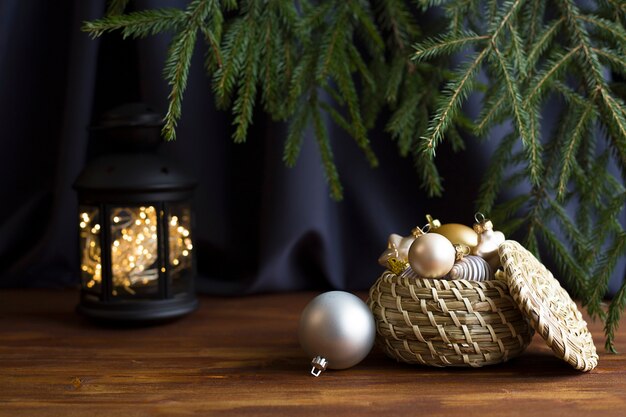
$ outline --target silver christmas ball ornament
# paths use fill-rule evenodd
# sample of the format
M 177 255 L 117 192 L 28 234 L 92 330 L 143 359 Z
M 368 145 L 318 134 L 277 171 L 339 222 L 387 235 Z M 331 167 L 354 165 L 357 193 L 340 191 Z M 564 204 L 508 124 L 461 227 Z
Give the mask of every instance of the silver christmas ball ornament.
M 301 315 L 299 325 L 299 338 L 301 346 L 309 356 L 313 358 L 311 374 L 317 377 L 326 369 L 343 369 L 351 367 L 362 361 L 372 349 L 375 340 L 376 330 L 373 314 L 365 303 L 359 298 L 352 294 L 341 291 L 330 291 L 317 296 L 306 306 Z

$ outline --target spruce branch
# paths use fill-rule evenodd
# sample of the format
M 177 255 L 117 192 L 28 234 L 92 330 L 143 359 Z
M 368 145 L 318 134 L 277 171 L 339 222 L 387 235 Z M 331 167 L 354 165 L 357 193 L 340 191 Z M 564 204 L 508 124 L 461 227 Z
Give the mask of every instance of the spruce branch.
M 98 20 L 84 23 L 82 30 L 87 32 L 94 38 L 99 37 L 108 32 L 121 31 L 123 39 L 130 38 L 143 38 L 160 33 L 177 29 L 184 23 L 186 16 L 182 10 L 171 8 L 158 9 L 134 12 L 129 14 L 112 14 Z
M 129 2 L 129 0 L 110 0 L 107 6 L 106 16 L 113 16 L 120 15 L 123 13 L 127 6 Z
M 452 121 L 462 102 L 467 96 L 472 89 L 477 71 L 489 52 L 489 48 L 485 48 L 480 53 L 476 55 L 456 74 L 460 75 L 453 81 L 449 82 L 444 91 L 442 98 L 439 103 L 437 112 L 430 122 L 427 132 L 427 136 L 422 138 L 425 142 L 425 150 L 431 157 L 435 157 L 435 151 L 437 146 L 443 139 L 445 131 Z
M 618 353 L 615 347 L 615 333 L 619 326 L 621 317 L 626 307 L 626 281 L 624 281 L 620 287 L 609 307 L 605 327 L 605 334 L 607 335 L 605 345 L 606 350 L 612 353 Z
M 331 196 L 336 199 L 342 199 L 343 192 L 334 160 L 333 154 L 330 143 L 330 139 L 315 99 L 314 97 L 311 101 L 311 110 L 314 128 L 318 145 L 320 152 L 325 175 L 329 184 Z
M 539 184 L 542 167 L 539 156 L 540 152 L 540 145 L 537 138 L 531 135 L 529 128 L 529 117 L 521 97 L 520 91 L 512 69 L 507 63 L 498 48 L 494 46 L 493 50 L 497 61 L 500 74 L 504 81 L 505 89 L 508 95 L 517 130 L 522 141 L 529 150 L 529 159 L 530 179 L 535 184 Z
M 527 60 L 527 65 L 533 69 L 541 56 L 545 51 L 551 45 L 554 38 L 560 29 L 564 21 L 564 18 L 559 18 L 547 25 L 539 35 L 537 41 L 529 45 L 529 50 Z
M 560 51 L 556 50 L 547 62 L 546 67 L 542 72 L 538 74 L 531 84 L 533 85 L 527 93 L 525 101 L 527 105 L 541 97 L 542 97 L 542 93 L 546 93 L 549 85 L 551 82 L 565 71 L 567 64 L 572 61 L 575 55 L 582 47 L 578 46 L 573 48 L 568 52 L 564 54 Z
M 379 124 L 396 141 L 400 155 L 412 157 L 421 188 L 429 196 L 440 196 L 444 186 L 435 163 L 435 150 L 444 140 L 457 152 L 467 143 L 461 132 L 473 132 L 482 140 L 491 139 L 496 145 L 475 203 L 482 212 L 491 213 L 502 231 L 516 232 L 528 249 L 538 255 L 550 254 L 571 290 L 588 306 L 590 314 L 604 318 L 608 350 L 614 350 L 614 332 L 626 304 L 626 290 L 624 284 L 605 313 L 603 305 L 608 281 L 625 249 L 625 225 L 619 222 L 626 206 L 626 108 L 623 83 L 610 81 L 609 70 L 626 77 L 626 5 L 617 0 L 591 0 L 588 9 L 579 9 L 577 0 L 555 0 L 554 4 L 545 0 L 350 0 L 305 1 L 193 0 L 183 9 L 165 8 L 126 12 L 127 0 L 112 0 L 105 17 L 85 24 L 83 29 L 94 37 L 115 32 L 125 38 L 140 38 L 165 32 L 173 34 L 163 74 L 170 87 L 164 137 L 174 140 L 192 55 L 199 36 L 205 49 L 205 69 L 211 77 L 217 106 L 233 112 L 233 141 L 244 142 L 255 113 L 262 110 L 274 120 L 289 123 L 283 158 L 288 167 L 296 164 L 306 131 L 313 133 L 331 196 L 340 200 L 342 190 L 328 132 L 330 122 L 346 130 L 373 166 L 377 162 L 368 133 Z M 473 92 L 483 104 L 475 121 L 464 113 L 463 105 Z M 429 25 L 419 26 L 423 11 L 437 7 L 445 13 L 429 13 Z M 542 111 L 550 105 L 557 120 L 543 120 Z M 608 167 L 615 165 L 620 173 L 616 176 Z M 451 62 L 462 62 L 451 71 Z
M 563 164 L 559 177 L 557 188 L 557 198 L 562 201 L 565 195 L 569 178 L 572 168 L 577 163 L 576 158 L 578 149 L 583 137 L 590 134 L 591 123 L 595 115 L 593 106 L 588 103 L 578 117 L 578 121 L 572 131 L 569 141 L 564 141 L 561 160 Z
M 461 32 L 450 33 L 446 35 L 430 39 L 420 44 L 416 44 L 414 47 L 415 51 L 413 58 L 416 61 L 420 61 L 429 60 L 444 54 L 447 55 L 454 53 L 470 44 L 490 39 L 490 36 L 486 35 L 478 35 L 470 31 L 465 31 Z

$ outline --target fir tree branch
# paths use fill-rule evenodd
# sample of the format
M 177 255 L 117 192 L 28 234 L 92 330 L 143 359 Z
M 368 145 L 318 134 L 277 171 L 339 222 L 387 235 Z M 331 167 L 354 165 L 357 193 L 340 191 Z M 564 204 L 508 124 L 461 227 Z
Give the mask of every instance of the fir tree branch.
M 591 104 L 587 104 L 581 113 L 569 139 L 569 141 L 565 141 L 561 159 L 563 165 L 562 166 L 557 188 L 557 198 L 562 201 L 565 195 L 567 185 L 573 165 L 576 164 L 576 155 L 578 147 L 584 136 L 589 134 L 589 130 L 594 116 L 594 108 Z
M 538 31 L 538 28 L 543 20 L 543 15 L 545 12 L 545 8 L 546 0 L 530 0 L 526 6 L 529 10 L 525 17 L 526 23 L 528 24 L 527 45 L 529 47 L 535 43 Z
M 534 68 L 540 57 L 551 44 L 556 35 L 560 29 L 564 21 L 564 18 L 560 18 L 555 20 L 545 27 L 543 31 L 539 34 L 536 42 L 530 44 L 527 59 L 527 65 L 532 68 Z
M 352 1 L 348 3 L 348 8 L 354 15 L 359 24 L 364 30 L 364 31 L 368 36 L 367 42 L 373 46 L 373 51 L 380 52 L 384 49 L 384 41 L 373 19 L 368 3 L 364 2 L 352 2 Z
M 355 86 L 353 82 L 347 62 L 335 63 L 338 67 L 336 81 L 342 95 L 346 100 L 347 107 L 352 121 L 352 127 L 353 135 L 358 145 L 364 152 L 371 166 L 374 167 L 378 165 L 378 161 L 372 149 L 366 134 L 366 130 L 362 120 Z
M 528 114 L 527 114 L 520 94 L 518 85 L 512 70 L 497 47 L 494 47 L 493 49 L 501 76 L 504 81 L 505 89 L 508 94 L 518 131 L 523 141 L 526 146 L 537 146 L 532 144 L 528 130 Z M 532 158 L 535 159 L 536 155 Z
M 187 83 L 187 78 L 195 44 L 198 30 L 204 20 L 208 14 L 210 9 L 210 2 L 207 0 L 194 0 L 189 4 L 185 14 L 187 18 L 187 24 L 185 28 L 174 37 L 170 44 L 167 58 L 164 70 L 164 76 L 171 88 L 170 94 L 168 95 L 169 101 L 168 110 L 165 117 L 162 132 L 166 140 L 170 141 L 176 139 L 176 134 L 175 130 L 177 122 L 181 115 L 182 102 L 183 96 Z
M 288 167 L 294 167 L 301 150 L 304 135 L 309 122 L 311 106 L 309 104 L 306 100 L 302 99 L 298 103 L 295 111 L 289 125 L 288 133 L 285 144 L 283 155 L 283 160 Z
M 112 0 L 107 16 L 83 26 L 93 37 L 116 31 L 123 37 L 137 38 L 164 32 L 173 33 L 164 74 L 171 88 L 165 136 L 174 139 L 192 54 L 199 31 L 204 39 L 206 70 L 212 76 L 216 102 L 221 107 L 230 107 L 235 118 L 234 141 L 244 141 L 259 97 L 264 111 L 275 120 L 288 120 L 289 126 L 283 157 L 289 167 L 296 163 L 306 131 L 314 133 L 331 194 L 337 200 L 343 195 L 328 133 L 328 123 L 333 123 L 348 132 L 372 163 L 377 162 L 367 135 L 381 114 L 388 118 L 382 123 L 404 157 L 410 153 L 422 188 L 428 196 L 442 195 L 443 186 L 433 158 L 436 148 L 445 138 L 455 152 L 465 144 L 460 132 L 470 130 L 484 138 L 496 126 L 510 119 L 514 131 L 496 138 L 496 148 L 481 186 L 477 206 L 502 222 L 501 229 L 520 232 L 528 249 L 539 256 L 539 239 L 569 280 L 568 284 L 597 316 L 608 279 L 623 251 L 624 225 L 619 222 L 626 203 L 623 181 L 626 174 L 626 109 L 620 84 L 606 80 L 606 67 L 626 76 L 626 6 L 616 0 L 590 0 L 589 9 L 579 10 L 575 0 L 556 0 L 559 9 L 546 13 L 546 0 L 417 0 L 423 8 L 443 6 L 446 15 L 431 13 L 432 23 L 419 28 L 413 4 L 401 0 L 309 1 L 194 0 L 184 9 L 159 9 L 125 13 L 126 0 Z M 613 350 L 613 332 L 626 303 L 623 287 L 606 314 L 607 347 Z M 460 109 L 468 95 L 476 91 L 483 93 L 481 112 L 474 123 Z M 541 117 L 541 109 L 556 102 L 562 109 L 557 121 L 546 123 Z M 495 204 L 504 186 L 524 190 L 528 178 L 533 186 Z M 449 71 L 450 56 L 461 51 L 467 59 L 455 72 Z M 615 176 L 606 168 L 615 164 L 623 176 Z M 479 82 L 477 74 L 484 69 L 488 82 Z M 575 221 L 571 220 L 564 207 L 575 210 Z M 330 101 L 317 98 L 323 91 Z M 447 33 L 432 36 L 447 26 Z M 406 49 L 415 44 L 414 54 Z M 606 140 L 608 148 L 598 145 Z M 548 125 L 557 126 L 547 133 Z
M 413 60 L 418 62 L 431 59 L 443 55 L 449 55 L 465 47 L 470 44 L 490 39 L 490 36 L 486 35 L 478 35 L 470 31 L 466 31 L 458 33 L 452 33 L 442 36 L 430 39 L 422 43 L 414 45 L 415 51 L 413 56 Z
M 436 197 L 441 196 L 443 189 L 440 176 L 433 159 L 422 152 L 420 152 L 414 146 L 414 159 L 413 157 L 415 167 L 421 180 L 421 187 L 426 193 L 428 197 Z
M 615 333 L 619 326 L 621 317 L 626 306 L 626 281 L 623 281 L 618 291 L 613 298 L 608 310 L 607 318 L 604 330 L 605 330 L 606 337 L 605 346 L 606 350 L 612 353 L 618 353 L 615 346 Z
M 607 48 L 592 48 L 592 51 L 600 57 L 605 59 L 614 71 L 623 75 L 626 75 L 626 56 L 622 55 L 617 51 Z
M 623 233 L 616 237 L 612 244 L 601 257 L 597 263 L 596 268 L 593 273 L 593 284 L 590 291 L 588 310 L 592 317 L 598 316 L 604 318 L 605 313 L 601 308 L 601 302 L 607 290 L 612 270 L 613 270 L 618 259 L 625 253 L 626 247 L 626 234 L 622 232 Z M 610 323 L 609 319 L 606 323 Z M 607 336 L 610 334 L 607 331 Z
M 214 90 L 219 107 L 225 107 L 228 105 L 232 91 L 236 83 L 236 79 L 239 74 L 243 64 L 242 55 L 242 51 L 246 51 L 248 39 L 245 35 L 245 21 L 240 18 L 232 23 L 228 31 L 225 35 L 223 44 L 221 49 L 222 53 L 222 65 L 214 74 Z
M 385 97 L 386 101 L 392 104 L 396 103 L 399 88 L 404 78 L 405 66 L 407 65 L 405 57 L 401 56 L 396 56 L 391 63 L 390 70 L 387 77 L 387 82 L 385 88 Z
M 407 94 L 407 97 L 403 99 L 397 109 L 391 117 L 385 129 L 391 134 L 394 139 L 397 139 L 401 155 L 405 157 L 409 153 L 414 135 L 416 130 L 414 113 L 420 102 L 422 97 L 420 94 Z
M 626 45 L 626 30 L 620 25 L 608 20 L 604 19 L 600 17 L 589 14 L 581 14 L 576 17 L 580 20 L 589 23 L 593 25 L 599 30 L 604 32 L 608 34 L 610 38 L 614 39 L 617 44 L 623 47 Z
M 325 82 L 327 76 L 330 70 L 331 63 L 338 60 L 341 57 L 336 56 L 336 51 L 342 49 L 347 37 L 346 35 L 345 28 L 348 24 L 348 18 L 345 9 L 340 6 L 338 10 L 335 11 L 336 14 L 331 16 L 332 22 L 322 42 L 321 53 L 318 62 L 318 66 L 316 70 L 316 80 L 319 82 Z
M 181 26 L 186 21 L 186 16 L 184 12 L 178 9 L 170 8 L 162 9 L 139 11 L 123 15 L 118 15 L 114 14 L 101 19 L 84 23 L 82 30 L 89 33 L 94 38 L 99 37 L 108 32 L 112 32 L 120 30 L 124 39 L 129 38 L 142 38 L 159 33 L 172 30 Z
M 511 156 L 513 147 L 517 138 L 515 134 L 507 134 L 500 142 L 493 154 L 491 158 L 492 163 L 488 167 L 483 177 L 479 192 L 479 197 L 475 203 L 479 211 L 485 213 L 489 213 L 493 211 L 493 207 L 501 186 L 503 177 L 507 162 Z
M 546 227 L 544 223 L 537 223 L 544 241 L 551 250 L 552 255 L 562 277 L 564 277 L 572 292 L 574 297 L 579 297 L 584 293 L 581 285 L 585 280 L 585 275 L 581 268 L 573 258 L 566 247 L 562 243 L 560 239 L 550 230 Z
M 545 69 L 540 73 L 532 83 L 532 87 L 526 96 L 526 104 L 536 101 L 538 96 L 541 96 L 541 93 L 546 91 L 548 86 L 552 80 L 560 75 L 564 71 L 567 64 L 572 60 L 575 55 L 581 48 L 581 46 L 575 47 L 565 54 L 563 54 L 559 51 L 554 54 L 554 56 L 549 59 Z
M 473 85 L 473 80 L 482 62 L 486 57 L 489 51 L 488 46 L 474 57 L 459 73 L 460 77 L 447 85 L 444 91 L 443 97 L 438 106 L 438 109 L 431 121 L 427 133 L 428 136 L 422 138 L 425 142 L 425 151 L 431 156 L 435 156 L 435 151 L 436 147 L 443 139 L 443 135 L 448 126 L 451 122 L 459 107 L 461 102 L 466 98 Z
M 610 129 L 613 133 L 611 136 L 611 143 L 623 165 L 626 165 L 626 108 L 623 103 L 611 95 L 609 91 L 601 87 L 599 90 L 606 108 L 607 117 L 609 122 L 608 124 Z
M 236 129 L 233 135 L 233 139 L 235 143 L 242 143 L 246 141 L 248 127 L 252 122 L 253 111 L 256 99 L 257 88 L 256 87 L 258 71 L 258 63 L 260 51 L 252 42 L 248 42 L 245 56 L 243 77 L 240 79 L 237 97 L 234 103 L 232 111 L 234 115 L 233 125 L 235 125 Z
M 317 99 L 313 98 L 311 101 L 311 111 L 314 130 L 321 156 L 325 175 L 330 188 L 330 194 L 334 199 L 339 200 L 343 197 L 343 192 L 334 160 L 333 153 L 330 144 L 330 140 L 319 110 L 316 104 Z
M 123 13 L 127 6 L 129 2 L 129 0 L 110 0 L 108 3 L 106 14 L 108 16 L 115 16 L 120 15 Z
M 390 43 L 394 48 L 397 47 L 400 51 L 404 51 L 411 41 L 417 37 L 420 33 L 420 29 L 416 24 L 413 16 L 408 7 L 407 3 L 402 0 L 388 0 L 384 1 L 378 1 L 375 7 L 375 11 L 382 28 L 392 33 Z
M 494 96 L 484 100 L 484 104 L 479 115 L 473 131 L 479 137 L 485 137 L 488 132 L 489 128 L 498 122 L 501 121 L 503 116 L 506 111 L 506 95 L 504 91 L 497 89 Z

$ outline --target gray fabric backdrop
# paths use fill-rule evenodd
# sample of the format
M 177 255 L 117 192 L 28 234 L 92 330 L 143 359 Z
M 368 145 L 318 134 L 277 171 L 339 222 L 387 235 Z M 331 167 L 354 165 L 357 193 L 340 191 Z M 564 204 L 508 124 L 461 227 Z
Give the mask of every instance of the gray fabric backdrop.
M 379 169 L 370 169 L 354 142 L 338 129 L 332 126 L 331 137 L 345 192 L 344 202 L 331 201 L 321 172 L 319 155 L 311 132 L 307 132 L 303 150 L 296 168 L 286 169 L 281 160 L 286 126 L 269 122 L 263 114 L 257 114 L 246 145 L 234 145 L 230 140 L 232 118 L 214 107 L 210 83 L 202 67 L 203 48 L 199 45 L 194 59 L 176 143 L 164 145 L 162 151 L 183 162 L 200 181 L 196 196 L 197 231 L 196 242 L 200 274 L 198 285 L 200 291 L 220 294 L 336 288 L 366 290 L 381 271 L 376 262 L 390 232 L 406 233 L 429 213 L 446 222 L 471 223 L 480 178 L 489 158 L 491 146 L 468 139 L 468 150 L 455 156 L 444 145 L 438 155 L 438 163 L 445 178 L 446 196 L 428 201 L 421 192 L 411 161 L 398 156 L 394 143 L 380 128 L 370 135 L 381 162 Z M 19 287 L 77 285 L 77 201 L 71 185 L 89 157 L 89 138 L 86 128 L 102 110 L 127 101 L 142 100 L 161 112 L 166 109 L 167 86 L 160 76 L 168 40 L 164 35 L 136 42 L 120 41 L 116 35 L 93 41 L 80 30 L 81 22 L 103 16 L 105 0 L 52 2 L 46 1 L 3 0 L 0 4 L 0 108 L 2 143 L 0 225 L 0 286 Z M 137 1 L 136 8 L 181 4 L 186 1 Z M 622 280 L 625 266 L 622 260 L 612 280 L 613 291 Z M 501 135 L 506 125 L 493 135 Z

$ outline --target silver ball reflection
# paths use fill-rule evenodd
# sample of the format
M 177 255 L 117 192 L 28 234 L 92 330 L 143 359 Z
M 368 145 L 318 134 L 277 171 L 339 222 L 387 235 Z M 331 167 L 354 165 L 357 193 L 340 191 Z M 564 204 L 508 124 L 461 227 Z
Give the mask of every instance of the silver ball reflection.
M 314 376 L 318 376 L 325 368 L 336 369 L 343 369 L 351 367 L 363 360 L 371 350 L 375 340 L 376 330 L 373 316 L 367 305 L 360 299 L 352 294 L 341 291 L 330 291 L 322 294 L 313 299 L 305 308 L 301 314 L 299 326 L 299 337 L 302 348 L 313 358 L 312 364 L 313 368 L 311 372 Z

